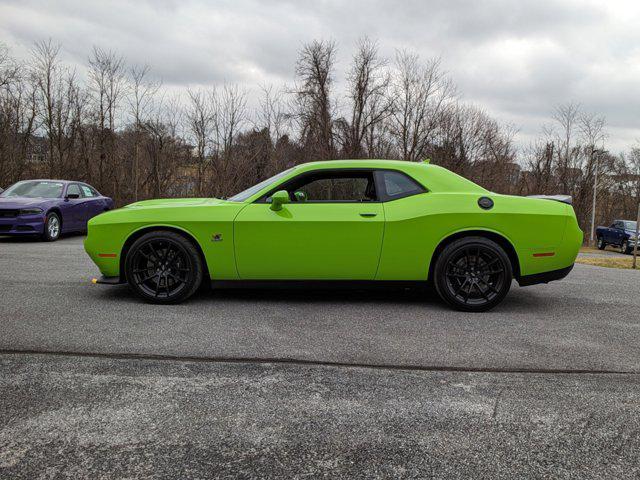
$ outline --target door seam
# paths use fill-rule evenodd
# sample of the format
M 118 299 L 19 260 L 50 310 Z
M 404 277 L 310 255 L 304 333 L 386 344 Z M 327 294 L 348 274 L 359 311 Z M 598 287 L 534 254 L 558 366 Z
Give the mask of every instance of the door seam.
M 386 213 L 384 205 L 384 202 L 381 202 L 383 217 L 383 228 L 380 248 L 378 260 L 375 273 L 373 279 L 373 280 L 377 280 L 378 278 L 378 274 L 381 261 L 384 244 L 386 229 Z

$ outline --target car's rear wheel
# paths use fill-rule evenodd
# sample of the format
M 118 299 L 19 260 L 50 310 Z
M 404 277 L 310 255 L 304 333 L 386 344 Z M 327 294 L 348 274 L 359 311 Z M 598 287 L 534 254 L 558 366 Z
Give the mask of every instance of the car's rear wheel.
M 598 237 L 597 241 L 597 245 L 598 249 L 603 250 L 605 249 L 606 245 L 602 237 Z
M 55 212 L 51 212 L 47 214 L 45 221 L 44 230 L 42 235 L 42 239 L 46 241 L 55 241 L 59 238 L 61 231 L 61 221 L 59 216 Z
M 621 246 L 621 253 L 626 254 L 630 253 L 631 249 L 629 247 L 628 240 L 624 240 Z
M 485 311 L 492 308 L 502 301 L 510 289 L 512 278 L 512 266 L 508 256 L 502 248 L 495 242 L 483 237 L 466 237 L 454 241 L 445 247 L 436 260 L 434 271 L 434 282 L 437 292 L 443 300 L 456 309 L 464 311 Z
M 134 292 L 147 301 L 155 303 L 178 303 L 185 300 L 194 294 L 202 283 L 204 272 L 203 263 L 199 253 L 195 246 L 191 241 L 179 234 L 167 231 L 156 231 L 148 233 L 137 239 L 126 254 L 125 263 L 125 271 L 126 279 L 130 287 Z

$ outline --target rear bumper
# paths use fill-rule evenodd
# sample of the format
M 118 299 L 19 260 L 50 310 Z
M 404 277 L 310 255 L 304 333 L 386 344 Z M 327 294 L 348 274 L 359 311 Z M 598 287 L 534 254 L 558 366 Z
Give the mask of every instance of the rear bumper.
M 543 283 L 548 283 L 552 281 L 559 280 L 563 279 L 570 273 L 574 266 L 574 263 L 569 266 L 561 269 L 545 272 L 529 275 L 522 276 L 517 280 L 520 286 L 528 286 Z

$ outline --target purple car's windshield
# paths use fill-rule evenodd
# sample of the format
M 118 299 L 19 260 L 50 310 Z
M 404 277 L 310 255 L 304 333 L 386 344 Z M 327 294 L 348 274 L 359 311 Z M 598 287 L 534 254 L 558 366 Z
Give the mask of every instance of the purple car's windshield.
M 63 183 L 59 182 L 43 181 L 22 181 L 13 185 L 0 194 L 0 197 L 17 197 L 40 198 L 58 198 L 62 196 L 63 187 Z

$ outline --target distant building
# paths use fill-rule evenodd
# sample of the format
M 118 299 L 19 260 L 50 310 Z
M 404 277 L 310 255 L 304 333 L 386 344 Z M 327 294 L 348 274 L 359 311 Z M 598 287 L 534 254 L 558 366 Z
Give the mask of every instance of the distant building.
M 37 164 L 45 163 L 48 159 L 49 152 L 48 149 L 48 142 L 46 138 L 39 136 L 32 135 L 27 148 L 25 161 L 28 163 Z

